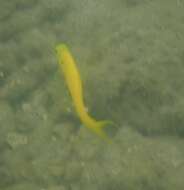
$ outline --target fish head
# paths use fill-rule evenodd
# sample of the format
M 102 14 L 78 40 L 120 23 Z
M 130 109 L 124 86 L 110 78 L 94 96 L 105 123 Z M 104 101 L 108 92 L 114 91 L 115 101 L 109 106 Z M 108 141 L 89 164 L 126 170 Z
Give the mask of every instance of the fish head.
M 56 50 L 57 54 L 63 51 L 67 51 L 66 50 L 68 51 L 67 45 L 63 43 L 61 44 L 60 44 L 56 46 Z
M 69 50 L 66 44 L 62 43 L 62 44 L 57 45 L 55 49 L 56 51 L 56 53 L 59 59 L 59 63 L 61 63 L 62 65 L 66 62 L 62 60 L 67 60 L 69 56 Z

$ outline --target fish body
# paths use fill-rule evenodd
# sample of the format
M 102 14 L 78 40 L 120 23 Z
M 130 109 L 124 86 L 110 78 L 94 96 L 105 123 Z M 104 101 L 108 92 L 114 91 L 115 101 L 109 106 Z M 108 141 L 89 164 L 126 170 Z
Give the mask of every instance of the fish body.
M 56 50 L 58 58 L 59 67 L 62 71 L 63 72 L 66 83 L 72 98 L 73 103 L 76 111 L 80 119 L 83 124 L 94 132 L 99 136 L 105 140 L 109 142 L 111 142 L 110 138 L 108 137 L 102 128 L 111 122 L 107 120 L 101 121 L 97 121 L 89 115 L 87 111 L 84 103 L 83 94 L 82 84 L 80 74 L 78 70 L 74 59 L 68 48 L 65 44 L 61 44 L 57 46 L 56 45 Z

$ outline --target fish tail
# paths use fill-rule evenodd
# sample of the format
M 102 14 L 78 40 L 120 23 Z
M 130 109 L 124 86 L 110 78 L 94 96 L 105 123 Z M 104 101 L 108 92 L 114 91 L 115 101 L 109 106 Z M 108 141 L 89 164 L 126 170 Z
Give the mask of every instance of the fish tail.
M 112 124 L 112 122 L 108 120 L 103 120 L 105 121 L 98 121 L 94 128 L 93 128 L 96 134 L 104 140 L 109 143 L 112 143 L 112 139 L 110 139 L 110 136 L 109 138 L 103 129 L 106 125 Z
M 102 128 L 108 125 L 113 125 L 115 124 L 111 121 L 109 120 L 104 120 L 102 121 L 98 121 L 99 128 L 100 127 Z

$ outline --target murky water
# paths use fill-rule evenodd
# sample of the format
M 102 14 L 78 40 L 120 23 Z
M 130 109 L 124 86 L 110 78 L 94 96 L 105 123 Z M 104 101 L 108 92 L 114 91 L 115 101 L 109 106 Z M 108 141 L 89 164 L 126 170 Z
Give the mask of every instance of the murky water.
M 184 152 L 183 148 L 184 138 L 184 44 L 184 2 L 180 0 L 175 1 L 169 0 L 156 1 L 146 0 L 58 0 L 31 0 L 27 1 L 19 0 L 9 1 L 1 0 L 0 5 L 0 189 L 5 190 L 141 190 L 184 190 Z M 69 46 L 81 76 L 86 109 L 97 120 L 109 119 L 115 123 L 103 129 L 114 143 L 106 143 L 81 123 L 76 113 L 64 78 L 58 67 L 58 61 L 56 55 L 55 46 L 60 43 L 65 43 Z

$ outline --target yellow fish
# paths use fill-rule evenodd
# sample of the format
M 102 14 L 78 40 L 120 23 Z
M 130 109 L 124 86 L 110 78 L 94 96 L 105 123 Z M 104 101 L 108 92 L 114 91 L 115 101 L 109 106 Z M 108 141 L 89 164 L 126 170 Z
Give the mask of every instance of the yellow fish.
M 59 68 L 63 71 L 65 80 L 73 101 L 75 109 L 80 119 L 83 124 L 94 132 L 99 136 L 105 140 L 109 142 L 111 142 L 111 140 L 106 134 L 103 130 L 103 127 L 108 124 L 112 122 L 107 120 L 101 121 L 97 121 L 90 116 L 86 110 L 84 103 L 83 96 L 82 84 L 79 72 L 76 65 L 75 61 L 66 45 L 64 44 L 59 44 L 56 48 L 57 56 L 58 58 Z

